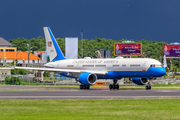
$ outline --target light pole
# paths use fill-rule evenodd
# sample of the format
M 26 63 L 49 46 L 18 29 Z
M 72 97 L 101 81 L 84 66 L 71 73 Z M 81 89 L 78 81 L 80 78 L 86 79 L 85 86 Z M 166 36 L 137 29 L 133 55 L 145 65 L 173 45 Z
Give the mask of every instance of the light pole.
M 81 31 L 81 43 L 82 55 L 82 59 L 83 57 L 83 28 Z

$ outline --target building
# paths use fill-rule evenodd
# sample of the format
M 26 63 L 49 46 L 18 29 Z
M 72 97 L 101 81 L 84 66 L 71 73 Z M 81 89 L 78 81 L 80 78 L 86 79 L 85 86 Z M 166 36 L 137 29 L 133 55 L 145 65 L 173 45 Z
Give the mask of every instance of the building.
M 11 69 L 15 69 L 11 67 L 0 67 L 0 80 L 1 82 L 4 81 L 6 76 L 9 75 L 7 76 L 11 75 Z
M 12 44 L 6 40 L 4 38 L 0 37 L 0 52 L 3 52 L 7 51 L 5 52 L 9 51 L 16 52 L 17 50 L 17 48 L 16 47 L 12 47 Z
M 40 58 L 41 59 L 43 64 L 47 63 L 47 56 L 48 56 L 46 52 L 47 51 L 34 51 L 34 55 Z
M 1 56 L 1 54 L 7 64 L 8 64 L 12 63 L 16 58 L 18 61 L 18 65 L 16 66 L 27 66 L 28 63 L 31 64 L 37 64 L 37 65 L 42 63 L 42 60 L 38 57 L 34 55 L 31 53 L 29 54 L 29 63 L 28 61 L 28 52 L 24 52 L 18 51 L 17 53 L 17 49 L 16 47 L 12 47 L 12 44 L 6 40 L 4 38 L 0 37 L 0 55 L 1 53 L 0 58 L 0 65 L 3 65 L 3 62 Z
M 40 58 L 41 59 L 42 59 L 42 55 L 47 52 L 45 51 L 34 51 L 34 55 Z
M 18 61 L 18 65 L 16 66 L 27 66 L 28 64 L 28 52 L 21 52 L 17 51 L 19 52 L 0 52 L 0 53 L 6 62 L 8 64 L 12 63 L 14 60 L 15 59 L 19 60 Z M 31 53 L 29 53 L 29 64 L 34 65 L 38 64 L 36 65 L 38 65 L 42 63 L 39 57 L 38 57 Z M 0 65 L 3 65 L 3 62 L 1 56 L 0 57 Z

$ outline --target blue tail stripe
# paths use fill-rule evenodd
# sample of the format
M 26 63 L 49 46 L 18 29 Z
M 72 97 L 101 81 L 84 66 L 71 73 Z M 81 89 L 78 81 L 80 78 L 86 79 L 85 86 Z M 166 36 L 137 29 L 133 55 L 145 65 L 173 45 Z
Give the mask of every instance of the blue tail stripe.
M 54 45 L 55 49 L 57 53 L 57 56 L 51 61 L 55 61 L 62 60 L 66 59 L 63 54 L 56 41 L 49 27 L 48 28 L 49 32 Z

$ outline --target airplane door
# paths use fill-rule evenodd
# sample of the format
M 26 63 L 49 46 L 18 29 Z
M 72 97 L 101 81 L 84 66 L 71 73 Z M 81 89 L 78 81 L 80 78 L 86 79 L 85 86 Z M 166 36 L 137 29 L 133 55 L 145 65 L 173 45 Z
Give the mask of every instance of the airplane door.
M 145 71 L 146 71 L 146 60 L 143 64 L 142 70 Z
M 78 61 L 77 66 L 78 69 L 80 66 Z

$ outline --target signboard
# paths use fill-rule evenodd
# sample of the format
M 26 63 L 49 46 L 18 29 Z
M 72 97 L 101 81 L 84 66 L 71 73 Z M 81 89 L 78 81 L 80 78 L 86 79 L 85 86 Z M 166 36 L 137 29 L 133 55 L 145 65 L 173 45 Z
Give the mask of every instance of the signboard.
M 167 57 L 180 57 L 180 45 L 164 45 L 164 55 Z
M 65 37 L 65 55 L 67 59 L 77 59 L 78 57 L 78 37 Z
M 141 43 L 114 43 L 114 55 L 117 56 L 132 56 L 133 55 L 138 56 L 136 55 L 141 56 L 141 50 L 142 52 L 141 48 L 142 50 Z

